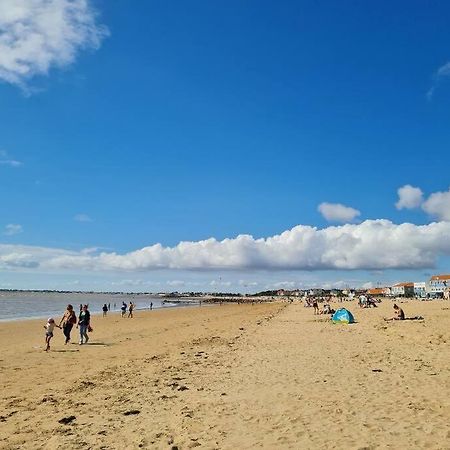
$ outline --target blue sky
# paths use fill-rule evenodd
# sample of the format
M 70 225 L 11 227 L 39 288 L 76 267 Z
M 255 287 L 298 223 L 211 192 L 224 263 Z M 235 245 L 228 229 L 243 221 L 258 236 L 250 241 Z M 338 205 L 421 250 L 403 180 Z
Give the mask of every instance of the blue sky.
M 0 8 L 0 97 L 0 204 L 0 287 L 107 289 L 139 290 L 208 289 L 257 290 L 272 286 L 361 285 L 425 279 L 430 273 L 449 272 L 449 243 L 438 244 L 450 234 L 449 148 L 450 54 L 449 5 L 445 2 L 400 2 L 369 5 L 363 2 L 229 1 L 164 2 L 94 1 L 39 2 L 8 0 Z M 328 236 L 304 245 L 304 229 L 291 234 L 275 252 L 267 242 L 261 247 L 255 240 L 280 235 L 298 225 L 313 227 Z M 393 246 L 381 249 L 370 224 L 386 218 L 383 241 L 398 244 L 397 258 L 387 257 Z M 233 239 L 240 235 L 253 235 L 254 241 L 208 248 L 206 257 L 199 241 Z M 414 199 L 397 208 L 398 189 L 407 185 L 422 191 L 403 191 Z M 351 241 L 334 249 L 333 226 Z M 136 251 L 161 243 L 161 252 L 156 255 Z M 187 255 L 177 249 L 183 240 L 195 243 Z M 366 242 L 354 251 L 362 229 Z M 408 223 L 416 226 L 407 234 L 399 227 Z M 13 25 L 27 23 L 31 30 L 19 31 Z

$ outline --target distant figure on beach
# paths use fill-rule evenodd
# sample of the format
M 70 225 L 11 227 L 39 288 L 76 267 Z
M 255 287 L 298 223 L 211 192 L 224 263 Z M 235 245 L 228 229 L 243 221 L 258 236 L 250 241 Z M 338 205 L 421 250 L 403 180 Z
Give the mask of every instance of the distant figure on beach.
M 106 317 L 107 316 L 108 308 L 108 307 L 105 303 L 102 308 L 103 313 L 103 317 Z
M 53 318 L 49 318 L 46 325 L 44 325 L 45 330 L 46 328 L 46 333 L 45 340 L 46 346 L 45 351 L 51 350 L 50 349 L 50 343 L 52 336 L 53 338 L 53 333 L 55 326 L 61 328 L 58 326 L 56 326 L 55 322 Z
M 88 331 L 90 327 L 90 313 L 88 310 L 88 305 L 83 305 L 82 310 L 79 315 L 77 329 L 79 326 L 80 335 L 80 339 L 79 343 L 80 345 L 87 344 L 89 340 Z
M 403 310 L 396 304 L 393 305 L 394 311 L 394 317 L 385 319 L 386 321 L 397 320 L 405 320 L 405 315 Z
M 312 305 L 314 309 L 314 315 L 319 314 L 319 309 L 318 302 L 316 298 L 313 299 L 313 303 Z
M 361 295 L 358 300 L 358 303 L 361 308 L 366 307 L 367 303 L 367 298 L 363 295 Z
M 128 314 L 128 318 L 133 318 L 133 315 L 134 305 L 131 301 L 129 304 L 128 311 L 129 311 Z
M 108 311 L 110 311 L 110 306 L 111 306 L 109 302 L 108 304 Z
M 403 310 L 396 304 L 393 305 L 395 315 L 393 319 L 396 320 L 403 320 L 405 319 L 405 315 Z
M 153 304 L 151 301 L 150 306 L 150 310 L 154 309 L 153 308 Z
M 122 318 L 125 317 L 126 309 L 127 311 L 127 306 L 125 302 L 123 300 L 121 308 L 121 316 Z
M 79 306 L 79 310 L 81 313 L 83 306 L 81 303 Z
M 321 312 L 321 314 L 334 314 L 335 312 L 335 311 L 331 306 L 329 303 L 325 303 Z
M 63 326 L 62 327 L 63 333 L 65 337 L 65 345 L 69 343 L 70 341 L 70 334 L 73 327 L 77 322 L 77 320 L 75 312 L 72 305 L 68 304 L 65 312 L 59 324 L 59 327 Z

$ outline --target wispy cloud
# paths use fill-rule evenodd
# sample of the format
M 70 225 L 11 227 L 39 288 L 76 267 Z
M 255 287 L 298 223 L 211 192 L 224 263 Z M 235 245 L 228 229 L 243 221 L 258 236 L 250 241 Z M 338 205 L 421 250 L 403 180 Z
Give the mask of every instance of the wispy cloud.
M 74 220 L 80 222 L 92 222 L 93 220 L 89 215 L 82 213 L 78 214 L 77 213 L 74 217 Z
M 52 68 L 58 68 L 66 66 L 74 62 L 79 51 L 87 48 L 96 49 L 100 47 L 102 41 L 108 34 L 107 28 L 96 23 L 97 14 L 92 7 L 90 0 L 1 0 L 0 5 L 0 79 L 4 81 L 20 87 L 25 91 L 30 92 L 27 84 L 31 78 L 37 75 L 47 75 Z
M 344 223 L 346 222 L 350 222 L 360 215 L 360 211 L 351 207 L 346 206 L 338 203 L 336 204 L 324 202 L 318 206 L 318 210 L 327 221 L 334 222 L 340 222 Z
M 182 280 L 170 280 L 166 282 L 167 285 L 171 287 L 184 287 L 186 284 L 186 282 Z
M 17 160 L 11 158 L 6 151 L 2 150 L 0 150 L 0 165 L 8 166 L 16 168 L 21 166 L 24 164 L 23 163 Z
M 3 234 L 8 236 L 12 236 L 23 232 L 23 228 L 22 225 L 18 224 L 9 224 L 5 226 L 5 228 Z
M 426 98 L 430 101 L 433 97 L 435 93 L 435 92 L 442 80 L 448 77 L 450 77 L 450 62 L 448 62 L 438 68 L 438 70 L 434 73 L 433 78 L 432 84 L 430 88 L 427 92 L 426 94 Z

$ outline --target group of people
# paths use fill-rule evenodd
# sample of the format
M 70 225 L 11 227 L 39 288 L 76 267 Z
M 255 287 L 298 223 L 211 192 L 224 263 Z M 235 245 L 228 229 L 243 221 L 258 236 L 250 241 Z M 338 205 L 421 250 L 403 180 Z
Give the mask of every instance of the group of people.
M 128 306 L 127 308 L 127 304 L 123 301 L 122 303 L 121 310 L 121 316 L 123 319 L 126 315 L 127 310 L 128 308 L 128 318 L 133 318 L 133 312 L 135 308 L 135 304 L 134 303 L 130 301 Z
M 49 318 L 47 322 L 44 326 L 45 330 L 45 351 L 50 350 L 50 342 L 54 334 L 54 329 L 57 328 L 62 329 L 65 339 L 65 344 L 69 344 L 71 337 L 71 332 L 74 326 L 79 329 L 80 338 L 79 343 L 80 345 L 87 344 L 89 340 L 89 332 L 93 331 L 91 324 L 91 315 L 87 304 L 83 305 L 81 303 L 78 318 L 72 305 L 69 303 L 58 326 L 53 318 Z M 121 307 L 121 317 L 133 318 L 133 313 L 136 306 L 133 302 L 130 301 L 128 306 L 123 300 Z M 111 304 L 104 304 L 102 308 L 103 316 L 106 317 L 111 308 Z M 151 302 L 148 309 L 153 310 L 153 303 Z M 114 304 L 114 309 L 116 305 Z
M 55 327 L 61 329 L 65 337 L 65 345 L 69 343 L 71 338 L 71 332 L 75 324 L 79 330 L 80 338 L 79 343 L 80 345 L 87 344 L 89 340 L 88 332 L 93 331 L 90 321 L 90 313 L 88 309 L 88 304 L 80 305 L 80 311 L 77 319 L 77 317 L 72 305 L 69 303 L 63 315 L 58 326 L 53 318 L 49 318 L 46 324 L 44 327 L 46 331 L 45 338 L 45 345 L 46 343 L 45 351 L 50 350 L 50 342 L 54 334 L 53 334 Z
M 361 295 L 358 300 L 358 305 L 362 308 L 364 308 L 377 307 L 376 300 L 369 296 Z
M 305 307 L 313 307 L 315 316 L 316 315 L 327 314 L 334 314 L 335 311 L 331 306 L 330 304 L 331 296 L 330 299 L 325 299 L 321 310 L 319 306 L 319 301 L 317 297 L 312 297 L 314 298 L 307 298 L 305 303 Z
M 307 307 L 313 307 L 314 311 L 314 315 L 329 314 L 333 314 L 336 312 L 331 306 L 329 302 L 325 298 L 322 308 L 319 307 L 319 301 L 317 297 L 315 297 L 306 299 L 304 306 Z M 363 308 L 377 307 L 375 300 L 370 297 L 362 296 L 358 299 L 358 305 Z M 402 308 L 400 308 L 395 302 L 393 306 L 394 312 L 394 316 L 390 318 L 385 318 L 386 321 L 397 320 L 405 320 L 405 314 Z M 416 317 L 415 319 L 424 319 L 421 317 Z

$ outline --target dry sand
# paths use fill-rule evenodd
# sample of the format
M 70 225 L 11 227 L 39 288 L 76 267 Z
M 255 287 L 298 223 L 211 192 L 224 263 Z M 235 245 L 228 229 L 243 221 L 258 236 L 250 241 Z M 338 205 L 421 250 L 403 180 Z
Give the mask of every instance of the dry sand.
M 382 316 L 392 315 L 392 304 L 386 300 L 379 308 L 360 310 L 355 303 L 344 304 L 354 312 L 358 323 L 351 325 L 332 325 L 324 316 L 314 316 L 311 308 L 304 308 L 301 303 L 283 303 L 202 307 L 137 313 L 135 319 L 121 319 L 116 314 L 106 318 L 94 317 L 91 344 L 79 347 L 76 343 L 64 347 L 62 333 L 57 331 L 49 354 L 43 351 L 44 332 L 41 320 L 0 324 L 0 378 L 2 386 L 0 405 L 0 448 L 9 449 L 133 449 L 138 448 L 185 449 L 198 447 L 208 449 L 303 449 L 450 448 L 450 302 L 427 302 L 410 301 L 403 304 L 407 316 L 422 315 L 426 321 L 383 322 Z M 59 419 L 76 416 L 69 424 L 59 424 Z

